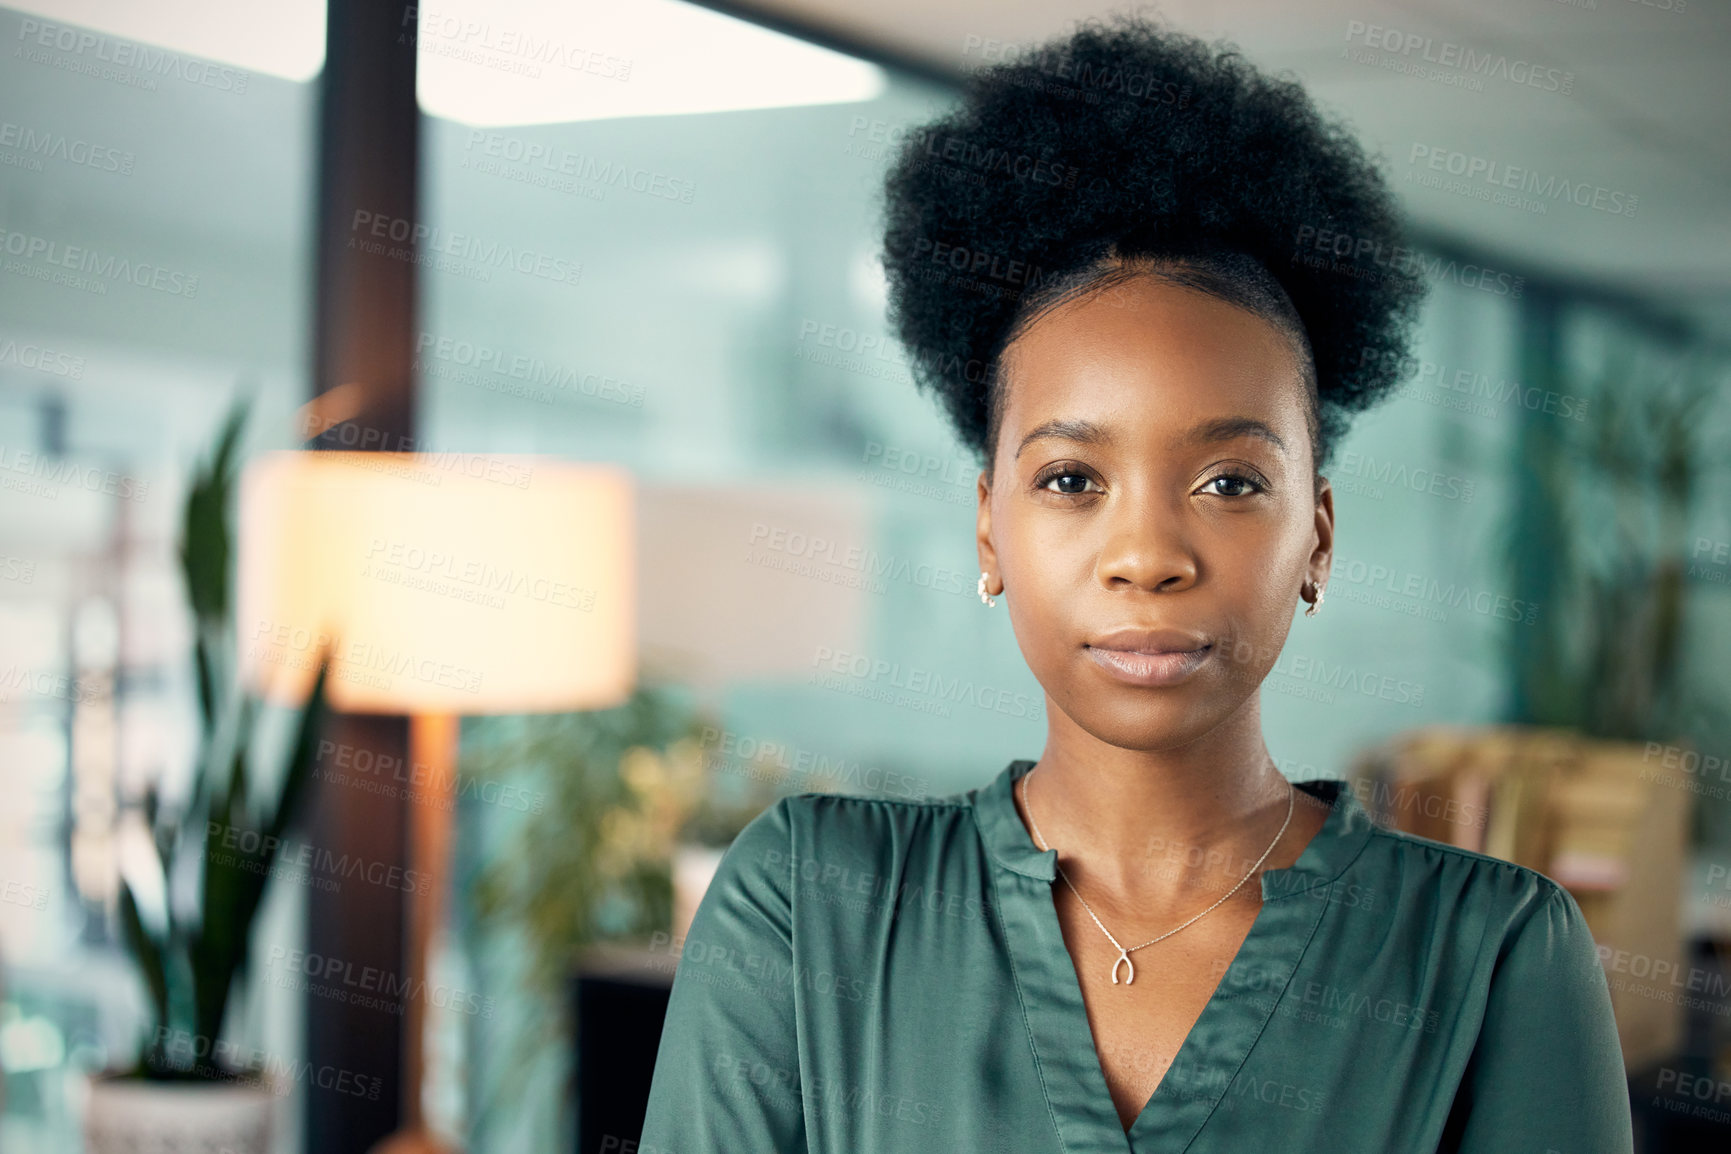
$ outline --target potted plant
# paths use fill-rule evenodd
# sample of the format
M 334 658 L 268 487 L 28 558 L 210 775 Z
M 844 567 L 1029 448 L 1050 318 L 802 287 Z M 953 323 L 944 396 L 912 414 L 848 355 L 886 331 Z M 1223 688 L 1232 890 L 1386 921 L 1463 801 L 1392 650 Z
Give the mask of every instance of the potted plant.
M 194 653 L 201 727 L 200 751 L 190 795 L 182 805 L 167 807 L 154 785 L 143 796 L 143 817 L 154 844 L 154 859 L 142 876 L 133 865 L 119 887 L 119 917 L 123 939 L 149 995 L 150 1018 L 134 1065 L 92 1078 L 84 1114 L 87 1149 L 93 1154 L 125 1150 L 225 1150 L 237 1154 L 261 1154 L 268 1149 L 277 1094 L 259 1060 L 242 1060 L 224 1040 L 223 1025 L 231 995 L 247 974 L 251 931 L 278 853 L 307 783 L 323 715 L 327 658 L 322 653 L 310 695 L 293 720 L 286 766 L 262 783 L 253 744 L 261 704 L 237 686 L 231 667 L 233 654 L 230 508 L 246 406 L 241 403 L 228 416 L 210 459 L 197 468 L 185 504 L 179 557 L 196 626 Z
M 1505 530 L 1502 547 L 1516 591 L 1542 606 L 1535 623 L 1508 632 L 1515 698 L 1510 719 L 1527 724 L 1569 728 L 1591 736 L 1624 741 L 1660 741 L 1703 749 L 1719 748 L 1731 733 L 1731 716 L 1719 687 L 1688 674 L 1684 660 L 1691 618 L 1690 526 L 1699 513 L 1714 461 L 1723 459 L 1726 442 L 1714 432 L 1720 380 L 1712 362 L 1686 355 L 1672 360 L 1644 357 L 1632 341 L 1618 341 L 1595 373 L 1576 375 L 1559 363 L 1554 388 L 1588 399 L 1590 416 L 1580 423 L 1535 416 L 1525 422 L 1517 466 L 1519 500 Z M 1731 842 L 1731 808 L 1709 794 L 1694 808 L 1698 841 Z
M 678 871 L 696 872 L 774 797 L 758 789 L 732 805 L 717 803 L 702 735 L 716 720 L 681 701 L 672 681 L 650 678 L 617 708 L 583 712 L 478 718 L 465 730 L 463 773 L 478 778 L 514 777 L 534 781 L 534 808 L 522 815 L 491 813 L 475 833 L 493 849 L 482 852 L 468 896 L 479 949 L 493 959 L 498 980 L 515 983 L 523 1013 L 500 1020 L 486 1048 L 502 1056 L 488 1085 L 478 1087 L 477 1132 L 514 1131 L 536 1149 L 564 1143 L 567 1121 L 546 1116 L 545 1109 L 562 1101 L 571 1028 L 568 996 L 573 964 L 585 950 L 604 944 L 645 943 L 667 934 L 681 900 Z M 536 1097 L 526 1092 L 539 1081 L 546 1092 Z

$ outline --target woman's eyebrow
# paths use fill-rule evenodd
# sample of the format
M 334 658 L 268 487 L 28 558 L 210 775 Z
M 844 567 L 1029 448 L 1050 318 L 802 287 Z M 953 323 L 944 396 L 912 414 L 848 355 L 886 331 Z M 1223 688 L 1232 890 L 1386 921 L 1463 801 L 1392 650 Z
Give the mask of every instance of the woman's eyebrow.
M 1178 444 L 1217 443 L 1245 436 L 1254 436 L 1267 440 L 1285 452 L 1287 447 L 1284 442 L 1266 422 L 1252 417 L 1235 416 L 1210 419 L 1195 426 L 1179 438 Z M 1087 445 L 1108 445 L 1114 440 L 1109 429 L 1093 421 L 1085 419 L 1052 419 L 1037 425 L 1023 437 L 1013 457 L 1018 457 L 1029 444 L 1042 438 L 1053 437 Z
M 1181 439 L 1180 443 L 1213 443 L 1231 440 L 1243 436 L 1254 436 L 1267 440 L 1285 452 L 1287 447 L 1284 442 L 1266 422 L 1255 418 L 1237 416 L 1212 419 L 1196 425 Z
M 1018 458 L 1027 446 L 1038 439 L 1054 437 L 1088 445 L 1108 445 L 1112 439 L 1110 431 L 1098 423 L 1085 419 L 1053 419 L 1040 423 L 1024 436 L 1018 446 L 1013 458 Z

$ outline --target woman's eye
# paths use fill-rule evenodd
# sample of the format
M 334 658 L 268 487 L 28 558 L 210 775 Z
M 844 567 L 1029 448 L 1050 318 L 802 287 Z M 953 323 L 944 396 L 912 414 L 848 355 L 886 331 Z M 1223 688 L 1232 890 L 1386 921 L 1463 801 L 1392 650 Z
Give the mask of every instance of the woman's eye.
M 1060 472 L 1050 476 L 1042 483 L 1041 487 L 1050 491 L 1073 495 L 1086 492 L 1091 479 L 1084 475 L 1072 472 Z M 1059 486 L 1055 489 L 1051 488 L 1055 484 Z
M 1211 494 L 1231 497 L 1244 496 L 1262 489 L 1261 485 L 1250 478 L 1234 474 L 1224 474 L 1206 481 L 1203 488 L 1208 491 L 1210 486 L 1218 486 L 1224 483 L 1229 486 L 1238 486 L 1241 488 L 1226 490 L 1215 488 L 1210 490 Z

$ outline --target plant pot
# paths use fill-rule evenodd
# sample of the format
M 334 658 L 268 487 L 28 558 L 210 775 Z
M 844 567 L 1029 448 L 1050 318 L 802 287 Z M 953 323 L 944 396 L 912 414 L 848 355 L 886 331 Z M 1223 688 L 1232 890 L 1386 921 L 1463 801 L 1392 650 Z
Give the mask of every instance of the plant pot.
M 141 1154 L 175 1150 L 176 1154 L 271 1154 L 277 1097 L 266 1084 L 235 1082 L 162 1082 L 108 1075 L 90 1080 L 83 1113 L 86 1154 Z

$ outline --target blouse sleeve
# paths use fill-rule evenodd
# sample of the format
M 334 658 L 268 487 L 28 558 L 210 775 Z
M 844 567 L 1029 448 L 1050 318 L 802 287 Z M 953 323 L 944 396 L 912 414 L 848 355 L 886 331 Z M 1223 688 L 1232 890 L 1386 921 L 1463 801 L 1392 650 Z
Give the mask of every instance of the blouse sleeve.
M 1569 891 L 1549 882 L 1550 892 L 1507 942 L 1491 979 L 1484 1022 L 1459 1090 L 1449 1128 L 1458 1138 L 1443 1147 L 1464 1154 L 1633 1154 L 1630 1100 L 1607 981 L 1583 914 Z
M 751 820 L 726 851 L 695 913 L 680 953 L 654 1069 L 639 1154 L 740 1154 L 747 1151 L 797 1154 L 807 1149 L 798 1061 L 794 992 L 796 987 L 791 914 L 792 862 L 788 797 Z

